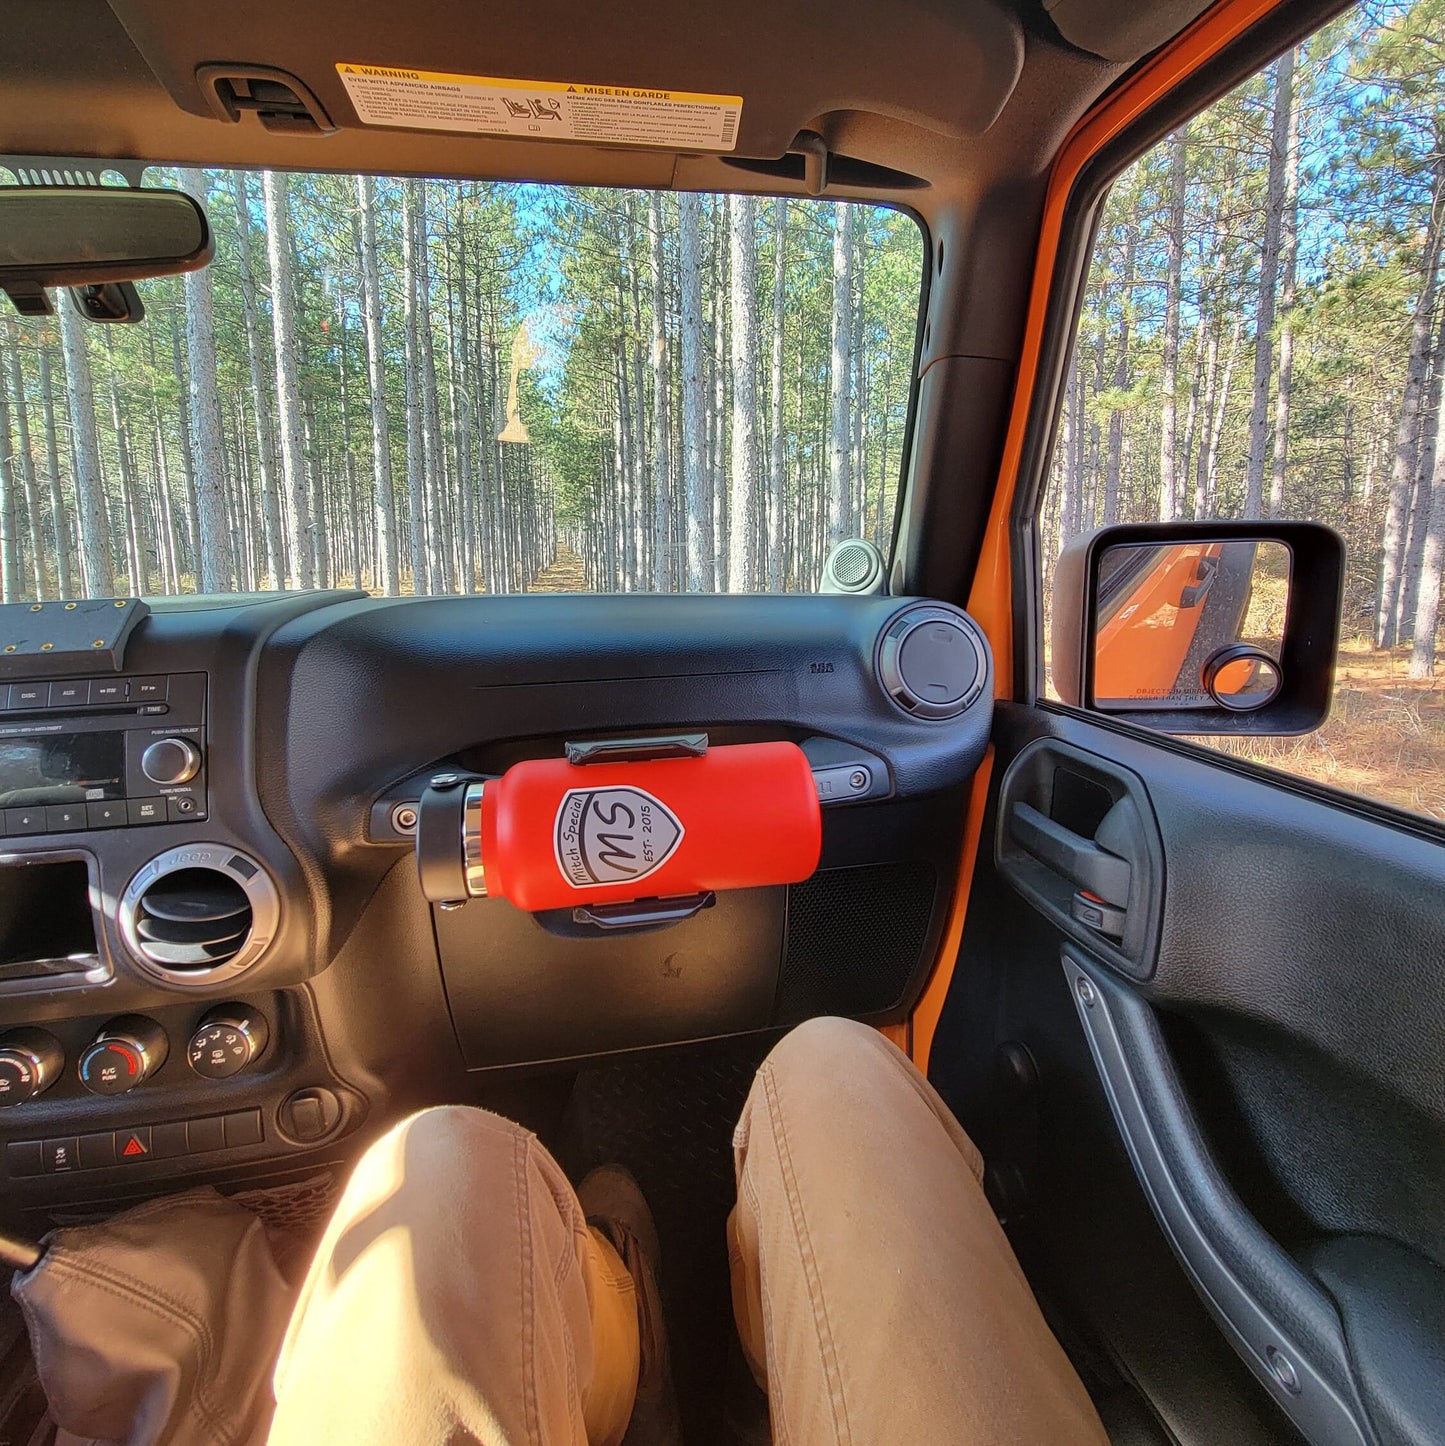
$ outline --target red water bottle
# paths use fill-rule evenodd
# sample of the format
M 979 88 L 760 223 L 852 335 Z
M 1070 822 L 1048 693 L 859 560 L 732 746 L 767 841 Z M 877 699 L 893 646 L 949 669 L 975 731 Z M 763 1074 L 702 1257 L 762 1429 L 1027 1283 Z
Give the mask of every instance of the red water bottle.
M 417 839 L 423 887 L 428 897 L 440 902 L 481 896 L 504 897 L 518 907 L 532 912 L 801 881 L 817 868 L 821 846 L 821 811 L 808 759 L 792 742 L 713 747 L 697 756 L 577 765 L 558 758 L 517 763 L 498 779 L 433 783 L 422 800 Z

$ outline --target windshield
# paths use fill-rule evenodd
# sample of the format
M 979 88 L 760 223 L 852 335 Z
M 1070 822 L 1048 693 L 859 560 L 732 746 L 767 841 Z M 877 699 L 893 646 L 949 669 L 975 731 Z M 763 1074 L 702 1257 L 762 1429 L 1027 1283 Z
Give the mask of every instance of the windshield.
M 829 202 L 371 177 L 151 169 L 146 184 L 179 186 L 203 201 L 217 239 L 216 259 L 205 271 L 139 285 L 147 315 L 140 325 L 88 324 L 61 293 L 52 318 L 0 321 L 0 576 L 4 600 L 346 586 L 384 594 L 552 591 L 814 591 L 830 543 L 861 535 L 889 550 L 911 395 L 923 261 L 922 234 L 912 217 L 882 207 Z

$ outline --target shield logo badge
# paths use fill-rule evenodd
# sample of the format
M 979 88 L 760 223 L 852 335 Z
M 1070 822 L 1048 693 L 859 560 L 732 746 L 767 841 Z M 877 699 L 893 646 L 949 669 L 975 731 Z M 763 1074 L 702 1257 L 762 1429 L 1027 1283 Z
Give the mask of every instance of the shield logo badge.
M 605 788 L 568 790 L 559 804 L 554 835 L 555 854 L 560 873 L 574 887 L 583 888 L 641 881 L 657 871 L 675 852 L 685 833 L 683 824 L 661 800 L 641 789 L 627 785 Z

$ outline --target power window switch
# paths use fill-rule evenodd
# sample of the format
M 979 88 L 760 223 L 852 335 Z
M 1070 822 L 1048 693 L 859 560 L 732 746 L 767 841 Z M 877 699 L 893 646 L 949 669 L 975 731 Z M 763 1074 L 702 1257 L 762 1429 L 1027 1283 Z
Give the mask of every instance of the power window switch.
M 1070 910 L 1072 918 L 1105 937 L 1115 940 L 1122 939 L 1125 929 L 1127 912 L 1124 908 L 1114 905 L 1087 891 L 1080 890 L 1073 893 Z

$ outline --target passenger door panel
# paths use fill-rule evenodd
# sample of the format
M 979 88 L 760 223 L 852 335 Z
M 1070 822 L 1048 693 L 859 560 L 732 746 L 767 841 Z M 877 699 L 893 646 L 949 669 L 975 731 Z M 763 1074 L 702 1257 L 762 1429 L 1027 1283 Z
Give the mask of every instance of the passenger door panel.
M 996 714 L 995 856 L 981 858 L 973 897 L 990 901 L 972 915 L 940 1036 L 968 1027 L 986 1000 L 989 1040 L 974 1040 L 972 1067 L 935 1048 L 934 1077 L 965 1115 L 997 1102 L 979 1065 L 980 1054 L 1018 1038 L 1040 1058 L 1039 1156 L 1049 1153 L 1051 1127 L 1102 1105 L 1092 1088 L 1056 1112 L 1049 1101 L 1079 1057 L 1046 1036 L 1064 1028 L 1065 997 L 1081 1025 L 1109 1111 L 1163 1232 L 1216 1320 L 1286 1416 L 1312 1441 L 1425 1443 L 1444 1418 L 1438 1273 L 1445 1246 L 1445 850 L 1428 834 L 1263 778 L 1186 746 L 1060 709 L 1002 704 Z M 1070 862 L 1091 845 L 1149 875 L 1148 899 L 1130 895 L 1128 914 L 1143 906 L 1157 924 L 1157 948 L 1105 937 L 1068 912 Z M 1148 1330 L 1116 1329 L 1111 1345 L 1166 1419 L 1186 1391 L 1148 1352 Z M 1010 937 L 1030 953 L 1030 969 L 1060 968 L 1064 985 L 1042 1016 L 1008 985 Z M 1134 828 L 1089 834 L 1077 784 L 1056 788 L 1065 773 L 1131 805 Z M 1118 1242 L 1062 1239 L 1066 1216 L 1033 1211 L 1050 1257 Z M 1158 867 L 1149 858 L 1149 823 L 1157 829 Z M 1159 1240 L 1139 1238 L 1143 1256 L 1158 1252 Z M 1065 1266 L 1059 1278 L 1079 1284 L 1084 1274 Z

